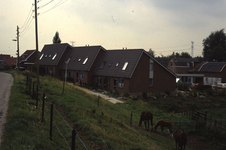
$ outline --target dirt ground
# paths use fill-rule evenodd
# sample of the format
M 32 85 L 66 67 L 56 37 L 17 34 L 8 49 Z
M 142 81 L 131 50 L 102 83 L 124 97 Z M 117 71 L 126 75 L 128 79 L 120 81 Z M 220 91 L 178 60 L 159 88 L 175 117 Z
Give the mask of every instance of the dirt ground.
M 6 123 L 6 118 L 8 106 L 8 102 L 10 94 L 11 88 L 11 87 L 13 84 L 13 78 L 11 74 L 7 74 L 7 73 L 0 72 L 0 80 L 1 78 L 0 83 L 0 145 L 1 143 L 2 131 L 4 127 L 5 121 Z

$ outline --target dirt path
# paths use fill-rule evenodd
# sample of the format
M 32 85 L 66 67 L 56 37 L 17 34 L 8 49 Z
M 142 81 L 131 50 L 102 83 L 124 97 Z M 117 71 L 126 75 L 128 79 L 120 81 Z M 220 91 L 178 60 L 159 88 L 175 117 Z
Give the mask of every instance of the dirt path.
M 68 83 L 69 85 L 74 86 L 79 89 L 85 91 L 87 93 L 89 93 L 93 95 L 99 96 L 104 99 L 110 101 L 110 102 L 115 104 L 116 103 L 123 103 L 123 101 L 116 99 L 112 97 L 110 97 L 104 94 L 96 92 L 90 90 L 77 85 L 74 85 L 70 83 Z
M 2 131 L 4 127 L 4 125 L 6 121 L 6 115 L 8 107 L 8 102 L 10 94 L 11 88 L 11 87 L 13 84 L 13 78 L 11 74 L 3 73 L 5 72 L 0 72 L 0 145 L 1 143 Z

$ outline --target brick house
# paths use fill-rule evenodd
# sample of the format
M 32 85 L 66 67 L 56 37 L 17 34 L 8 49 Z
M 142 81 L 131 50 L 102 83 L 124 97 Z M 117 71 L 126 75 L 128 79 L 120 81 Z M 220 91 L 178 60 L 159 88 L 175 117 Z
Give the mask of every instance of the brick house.
M 199 64 L 196 67 L 194 72 L 198 74 L 204 74 L 203 80 L 199 81 L 199 83 L 206 85 L 216 85 L 218 83 L 226 83 L 226 62 L 203 62 Z
M 69 44 L 65 43 L 61 44 L 53 44 L 45 45 L 40 53 L 39 57 L 40 73 L 42 75 L 50 75 L 60 79 L 64 79 L 61 76 L 61 67 L 63 63 L 64 65 L 64 61 L 69 52 L 72 48 Z
M 0 54 L 0 70 L 11 69 L 15 68 L 16 65 L 16 61 L 17 59 L 10 56 L 11 55 Z
M 148 53 L 142 49 L 120 50 L 106 50 L 101 46 L 94 46 L 72 47 L 67 44 L 52 44 L 48 45 L 45 45 L 42 50 L 39 57 L 39 62 L 41 69 L 40 74 L 47 75 L 51 75 L 64 81 L 66 74 L 67 76 L 67 80 L 79 85 L 84 86 L 94 86 L 105 89 L 110 90 L 116 90 L 122 93 L 129 92 L 127 93 L 156 92 L 163 92 L 167 91 L 171 92 L 176 89 L 176 75 L 158 62 Z
M 148 53 L 142 49 L 127 49 L 125 50 L 107 50 L 104 54 L 98 65 L 94 74 L 94 80 L 96 80 L 96 85 L 100 88 L 106 89 L 114 91 L 115 90 L 119 91 L 120 93 L 124 93 L 129 92 L 127 93 L 154 92 L 163 92 L 168 91 L 173 92 L 176 88 L 176 75 L 162 65 L 158 62 Z
M 32 67 L 35 65 L 36 59 L 36 50 L 26 50 L 20 57 L 20 68 L 23 68 L 21 69 L 32 71 Z
M 82 47 L 73 47 L 69 52 L 65 60 L 63 61 L 66 62 L 62 64 L 61 70 L 61 77 L 65 78 L 64 77 L 65 75 L 65 71 L 67 72 L 67 76 L 68 80 L 72 80 L 73 83 L 84 86 L 87 85 L 93 85 L 93 77 L 94 71 L 97 65 L 103 54 L 106 50 L 101 46 L 84 46 Z
M 175 58 L 177 57 L 170 59 L 169 63 L 168 64 L 167 68 L 177 75 L 180 80 L 186 83 L 190 84 L 199 82 L 203 78 L 203 74 L 195 74 L 194 71 L 195 67 L 200 63 L 199 59 L 195 58 Z

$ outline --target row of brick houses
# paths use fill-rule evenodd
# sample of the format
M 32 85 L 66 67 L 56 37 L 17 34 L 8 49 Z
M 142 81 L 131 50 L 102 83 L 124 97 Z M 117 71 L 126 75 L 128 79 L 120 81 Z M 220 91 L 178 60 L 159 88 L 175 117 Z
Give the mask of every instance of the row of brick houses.
M 167 67 L 169 69 L 177 75 L 180 79 L 182 81 L 186 83 L 192 84 L 193 83 L 197 83 L 205 85 L 217 85 L 217 83 L 226 83 L 226 62 L 201 62 L 196 58 L 174 58 L 170 60 Z
M 78 84 L 84 86 L 96 86 L 96 87 L 113 91 L 116 90 L 121 93 L 125 93 L 126 92 L 130 93 L 153 92 L 163 92 L 168 91 L 173 92 L 176 88 L 176 75 L 169 70 L 163 66 L 152 57 L 146 51 L 142 49 L 109 50 L 107 50 L 101 46 L 94 46 L 72 47 L 66 43 L 61 44 L 55 44 L 45 45 L 42 50 L 40 54 L 39 60 L 39 64 L 42 68 L 42 73 L 44 74 L 51 75 L 60 79 L 63 80 L 65 76 L 65 70 L 68 78 L 72 79 L 73 83 Z
M 65 79 L 65 72 L 67 72 L 67 81 L 69 81 L 82 86 L 94 86 L 99 88 L 113 91 L 116 90 L 122 93 L 158 92 L 173 91 L 176 89 L 176 77 L 180 78 L 183 82 L 191 84 L 196 83 L 207 85 L 213 85 L 219 82 L 226 82 L 226 62 L 201 62 L 195 58 L 174 58 L 169 61 L 167 65 L 164 66 L 155 59 L 148 53 L 145 50 L 141 49 L 107 50 L 101 46 L 89 46 L 73 47 L 66 43 L 54 44 L 45 45 L 39 55 L 40 75 L 49 75 L 57 78 L 63 80 Z M 34 72 L 34 67 L 36 55 L 35 50 L 27 50 L 20 56 L 20 66 L 26 70 L 32 70 L 32 65 Z

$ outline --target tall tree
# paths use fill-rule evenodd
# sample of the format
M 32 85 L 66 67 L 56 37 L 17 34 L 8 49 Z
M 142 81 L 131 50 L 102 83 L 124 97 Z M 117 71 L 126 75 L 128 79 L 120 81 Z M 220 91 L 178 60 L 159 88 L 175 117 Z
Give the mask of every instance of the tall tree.
M 226 36 L 224 32 L 224 29 L 221 29 L 221 30 L 213 32 L 205 39 L 203 41 L 203 54 L 204 60 L 211 61 L 215 60 L 218 61 L 226 61 Z
M 155 57 L 155 51 L 154 51 L 150 48 L 148 52 L 152 57 Z
M 59 32 L 57 31 L 55 34 L 54 38 L 53 36 L 53 43 L 61 43 L 61 40 L 59 36 Z

